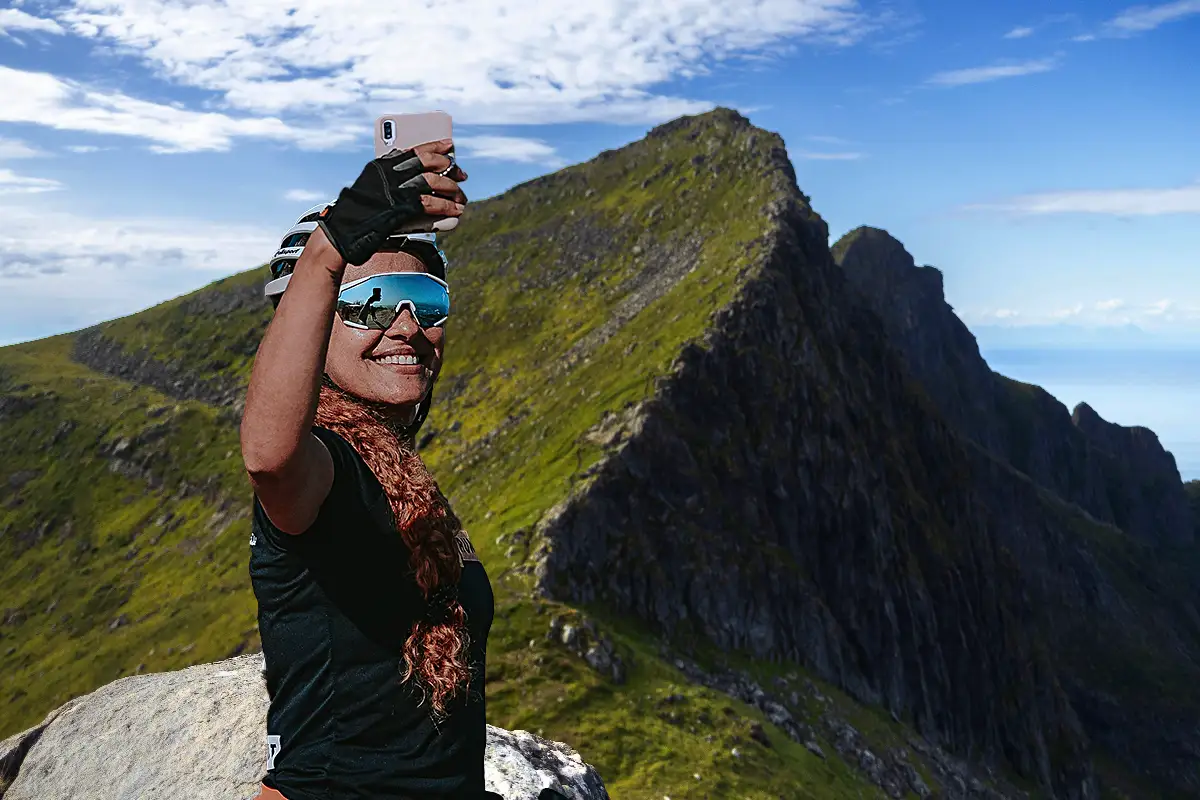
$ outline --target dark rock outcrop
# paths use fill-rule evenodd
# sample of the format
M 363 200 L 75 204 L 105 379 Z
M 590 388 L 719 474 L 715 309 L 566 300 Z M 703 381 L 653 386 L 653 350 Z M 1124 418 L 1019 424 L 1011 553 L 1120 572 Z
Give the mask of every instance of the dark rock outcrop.
M 1192 513 L 1184 496 L 1176 464 L 1151 431 L 1144 428 L 1126 428 L 1105 422 L 1084 404 L 1073 413 L 1042 389 L 1013 381 L 994 373 L 981 357 L 976 340 L 945 301 L 941 271 L 931 266 L 918 267 L 901 243 L 882 230 L 863 226 L 845 235 L 833 248 L 834 257 L 860 298 L 883 322 L 889 342 L 900 352 L 908 368 L 950 423 L 983 446 L 1061 497 L 1075 503 L 1096 517 L 1148 542 L 1188 542 L 1194 538 Z
M 1100 654 L 1111 663 L 1132 667 L 1148 647 L 1172 674 L 1200 678 L 1195 659 L 1198 637 L 1184 610 L 1157 617 L 1162 608 L 1122 583 L 1126 562 L 1102 544 L 1122 532 L 1091 519 L 959 432 L 958 427 L 992 413 L 987 394 L 961 387 L 953 370 L 943 370 L 942 383 L 959 391 L 946 417 L 913 375 L 877 314 L 854 296 L 826 245 L 827 231 L 794 185 L 792 167 L 781 158 L 774 166 L 782 198 L 768 210 L 775 229 L 771 256 L 731 306 L 718 312 L 706 337 L 683 350 L 655 397 L 636 410 L 629 431 L 566 500 L 537 525 L 536 574 L 540 591 L 561 600 L 603 604 L 639 616 L 668 637 L 698 637 L 767 658 L 798 660 L 863 702 L 881 705 L 942 747 L 975 758 L 1006 763 L 1064 799 L 1097 796 L 1088 753 L 1088 739 L 1069 698 L 1078 686 L 1109 687 L 1086 666 Z M 1156 775 L 1185 790 L 1200 787 L 1185 746 L 1138 726 L 1138 754 L 1153 752 Z M 1196 712 L 1150 701 L 1148 684 L 1122 702 L 1130 714 L 1177 731 Z M 928 288 L 941 289 L 936 274 L 920 271 L 910 320 Z M 1004 443 L 1001 428 L 984 431 L 975 441 Z M 964 357 L 960 366 L 985 381 L 988 374 Z M 946 353 L 928 358 L 933 370 Z

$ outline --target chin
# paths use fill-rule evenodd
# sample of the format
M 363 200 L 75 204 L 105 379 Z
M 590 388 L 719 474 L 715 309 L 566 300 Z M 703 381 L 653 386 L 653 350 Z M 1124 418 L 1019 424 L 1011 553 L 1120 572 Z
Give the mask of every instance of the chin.
M 428 385 L 422 380 L 421 382 L 405 382 L 406 385 L 397 385 L 374 387 L 376 391 L 372 392 L 371 400 L 393 406 L 415 406 L 428 395 Z

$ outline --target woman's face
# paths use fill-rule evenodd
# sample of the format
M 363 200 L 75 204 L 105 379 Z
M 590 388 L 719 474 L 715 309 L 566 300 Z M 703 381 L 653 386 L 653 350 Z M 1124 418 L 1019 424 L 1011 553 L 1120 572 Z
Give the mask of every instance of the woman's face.
M 387 331 L 351 328 L 335 318 L 331 331 L 326 361 L 326 372 L 338 386 L 365 401 L 412 408 L 425 398 L 440 372 L 444 350 L 445 332 L 443 327 L 421 328 L 408 308 L 404 308 Z M 386 272 L 425 272 L 426 268 L 420 259 L 408 253 L 378 253 L 362 266 L 348 265 L 343 278 L 343 284 L 371 275 Z M 416 355 L 419 361 L 417 365 L 388 363 L 386 356 Z

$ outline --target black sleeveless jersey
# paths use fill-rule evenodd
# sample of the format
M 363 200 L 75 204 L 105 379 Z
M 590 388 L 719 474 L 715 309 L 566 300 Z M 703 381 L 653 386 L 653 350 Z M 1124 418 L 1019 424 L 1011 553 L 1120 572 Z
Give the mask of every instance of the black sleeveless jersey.
M 256 497 L 252 524 L 250 574 L 259 609 L 258 614 L 270 703 L 267 722 L 268 770 L 262 781 L 292 800 L 337 800 L 418 797 L 478 800 L 484 797 L 485 709 L 485 650 L 494 610 L 494 598 L 487 574 L 463 534 L 459 543 L 465 561 L 458 593 L 467 615 L 470 638 L 471 688 L 451 702 L 448 718 L 435 720 L 415 678 L 402 684 L 404 661 L 401 649 L 425 603 L 408 564 L 409 551 L 395 528 L 390 507 L 380 484 L 351 445 L 328 429 L 313 427 L 332 455 L 335 477 L 330 491 L 309 531 L 292 536 L 273 526 Z

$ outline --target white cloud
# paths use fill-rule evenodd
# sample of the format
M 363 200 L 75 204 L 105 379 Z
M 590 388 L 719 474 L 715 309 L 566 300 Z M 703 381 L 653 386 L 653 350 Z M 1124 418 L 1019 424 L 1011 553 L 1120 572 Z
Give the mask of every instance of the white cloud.
M 826 144 L 839 145 L 843 145 L 848 144 L 847 140 L 836 136 L 820 135 L 811 135 L 806 138 L 812 141 Z
M 1189 186 L 1161 189 L 1152 188 L 1144 189 L 1082 190 L 1041 193 L 1019 196 L 998 204 L 969 206 L 975 209 L 1007 211 L 1025 215 L 1076 213 L 1124 216 L 1150 216 L 1172 214 L 1200 214 L 1200 181 Z
M 554 147 L 539 139 L 497 135 L 482 135 L 455 138 L 456 153 L 460 146 L 466 149 L 464 154 L 477 159 L 536 163 L 549 167 L 559 167 L 564 163 L 557 153 Z
M 1034 28 L 1025 26 L 1020 27 L 1016 27 L 1005 34 L 1003 38 L 1008 39 L 1014 39 L 1025 38 L 1032 35 L 1034 32 Z
M 1175 0 L 1177 1 L 1156 5 L 1139 5 L 1127 9 L 1105 24 L 1103 29 L 1106 34 L 1116 36 L 1128 36 L 1149 31 L 1167 23 L 1179 20 L 1192 15 L 1200 14 L 1200 0 Z
M 1124 308 L 1126 304 L 1124 300 L 1120 299 L 1108 299 L 1110 300 L 1100 301 L 1095 304 L 1095 310 L 1103 312 L 1109 312 L 1118 310 Z
M 278 233 L 244 226 L 212 223 L 190 219 L 84 217 L 50 208 L 34 208 L 13 204 L 0 206 L 7 224 L 0 226 L 0 282 L 52 268 L 57 272 L 74 275 L 85 287 L 113 279 L 111 272 L 122 272 L 119 288 L 128 288 L 133 282 L 125 272 L 142 270 L 160 274 L 153 282 L 161 286 L 163 271 L 196 271 L 211 275 L 230 273 L 264 262 L 270 255 Z
M 797 154 L 797 157 L 808 160 L 858 160 L 864 157 L 864 154 L 857 152 L 815 152 L 803 151 Z
M 1005 308 L 1001 308 L 989 313 L 984 316 L 990 316 L 996 319 L 1010 319 L 1020 315 L 1019 311 Z
M 109 149 L 93 145 L 73 145 L 65 147 L 68 151 L 79 154 L 88 154 Z
M 1147 309 L 1145 313 L 1150 316 L 1169 316 L 1169 313 L 1175 305 L 1173 301 L 1167 299 L 1163 299 L 1153 304 Z
M 1058 309 L 1050 313 L 1050 317 L 1057 319 L 1065 319 L 1078 316 L 1083 312 L 1084 308 L 1082 304 L 1077 304 L 1071 307 Z
M 202 112 L 140 100 L 118 92 L 101 91 L 45 73 L 24 71 L 0 66 L 0 86 L 4 87 L 4 102 L 0 104 L 0 121 L 39 124 L 59 129 L 135 137 L 150 140 L 152 150 L 163 153 L 229 149 L 234 137 L 251 137 L 296 143 L 303 147 L 333 146 L 354 139 L 357 132 L 343 124 L 325 125 L 321 131 L 285 123 L 273 117 L 235 117 L 215 112 Z
M 310 202 L 314 203 L 320 201 L 327 196 L 320 192 L 303 189 L 291 189 L 285 193 L 284 199 L 293 202 Z
M 666 81 L 702 75 L 721 60 L 753 55 L 806 39 L 849 45 L 872 27 L 853 0 L 666 0 L 642 4 L 619 0 L 592 0 L 582 3 L 543 3 L 532 0 L 442 0 L 399 7 L 376 0 L 310 0 L 298 8 L 272 0 L 74 0 L 57 18 L 74 33 L 140 56 L 161 79 L 218 93 L 230 107 L 260 114 L 314 114 L 324 110 L 353 109 L 377 112 L 433 108 L 449 110 L 458 122 L 507 124 L 583 121 L 652 123 L 712 107 L 708 102 L 655 93 L 651 88 Z M 454 57 L 397 57 L 418 43 L 445 43 Z
M 18 30 L 27 31 L 35 31 L 61 35 L 66 31 L 54 20 L 37 17 L 15 8 L 0 9 L 0 34 Z
M 0 137 L 0 160 L 6 160 L 35 157 L 46 155 L 44 152 L 36 148 L 21 140 L 3 137 Z
M 12 204 L 0 206 L 6 224 L 0 227 L 0 291 L 5 299 L 4 313 L 0 319 L 0 339 L 18 340 L 76 329 L 137 311 L 198 288 L 218 278 L 264 263 L 277 243 L 279 232 L 193 219 L 86 217 L 45 207 Z M 56 312 L 52 327 L 47 325 L 44 310 L 47 299 L 54 299 Z
M 951 87 L 988 82 L 1001 79 L 1028 75 L 1052 71 L 1059 66 L 1058 58 L 1048 58 L 1017 63 L 996 65 L 938 72 L 925 82 L 932 85 Z
M 62 188 L 62 184 L 55 180 L 42 178 L 24 176 L 16 174 L 10 169 L 0 168 L 0 195 L 15 194 L 28 194 L 54 191 Z

